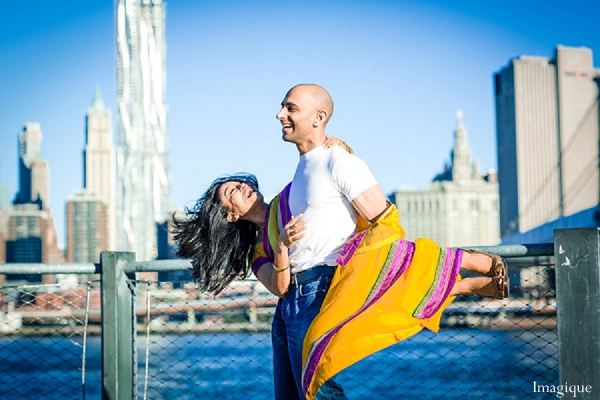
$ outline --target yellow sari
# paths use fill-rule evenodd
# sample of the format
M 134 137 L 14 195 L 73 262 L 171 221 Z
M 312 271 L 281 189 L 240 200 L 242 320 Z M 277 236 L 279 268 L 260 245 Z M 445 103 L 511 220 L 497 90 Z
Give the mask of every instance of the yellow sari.
M 338 265 L 320 312 L 313 321 L 305 337 L 303 347 L 302 386 L 308 400 L 312 400 L 321 386 L 329 379 L 347 367 L 376 352 L 416 334 L 425 327 L 437 333 L 442 312 L 455 298 L 448 296 L 459 276 L 462 251 L 458 249 L 443 249 L 430 239 L 417 239 L 414 243 L 404 240 L 405 232 L 399 223 L 399 213 L 394 205 L 390 205 L 384 214 L 372 226 L 359 217 L 356 234 L 348 241 L 338 259 Z M 264 239 L 255 248 L 253 266 L 255 272 L 273 254 L 271 244 L 277 237 L 278 232 L 291 216 L 287 202 L 289 186 L 271 202 L 267 218 Z

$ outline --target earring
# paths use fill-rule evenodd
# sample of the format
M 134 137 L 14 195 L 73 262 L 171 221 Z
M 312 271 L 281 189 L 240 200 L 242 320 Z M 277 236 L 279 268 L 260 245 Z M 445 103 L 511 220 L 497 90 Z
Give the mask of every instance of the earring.
M 239 216 L 237 214 L 231 213 L 227 215 L 227 221 L 231 223 L 235 222 L 237 221 Z

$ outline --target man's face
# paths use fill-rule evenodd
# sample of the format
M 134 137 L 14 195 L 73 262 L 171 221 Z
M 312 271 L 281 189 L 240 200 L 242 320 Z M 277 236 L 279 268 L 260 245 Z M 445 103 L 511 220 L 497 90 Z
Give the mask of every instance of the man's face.
M 292 89 L 288 92 L 282 103 L 282 107 L 276 117 L 282 123 L 282 137 L 284 141 L 290 142 L 298 144 L 308 137 L 309 137 L 313 130 L 313 123 L 316 117 L 317 111 L 309 91 L 304 87 L 300 86 Z

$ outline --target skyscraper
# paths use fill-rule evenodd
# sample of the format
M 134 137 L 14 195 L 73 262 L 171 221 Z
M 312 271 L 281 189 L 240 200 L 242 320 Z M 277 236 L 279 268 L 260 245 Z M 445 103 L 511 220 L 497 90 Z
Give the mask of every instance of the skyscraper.
M 0 184 L 0 208 L 3 209 L 8 209 L 11 203 L 10 200 L 10 189 L 8 185 Z
M 579 211 L 596 206 L 599 201 L 599 173 L 598 169 L 599 143 L 598 87 L 594 80 L 598 73 L 593 67 L 592 50 L 582 47 L 577 48 L 557 46 L 555 58 L 522 56 L 510 61 L 509 65 L 495 74 L 496 114 L 501 237 L 505 237 L 520 232 L 525 232 L 560 217 L 571 215 Z
M 48 263 L 63 262 L 58 251 L 56 229 L 55 231 L 54 220 L 48 210 L 40 210 L 37 204 L 32 203 L 26 204 L 15 205 L 12 209 L 7 211 L 8 229 L 6 252 L 6 261 L 10 263 Z
M 39 123 L 33 123 L 31 122 L 26 124 L 19 136 L 19 185 L 18 192 L 13 204 L 28 204 L 35 203 L 39 205 L 40 209 L 44 209 L 49 207 L 49 174 L 46 161 L 41 156 L 41 150 L 42 134 Z
M 117 5 L 117 143 L 117 191 L 116 195 L 117 235 L 117 250 L 134 251 L 138 260 L 153 259 L 157 254 L 157 225 L 168 219 L 170 202 L 170 181 L 165 97 L 166 79 L 166 49 L 165 34 L 166 4 L 159 0 L 118 0 Z
M 100 195 L 88 190 L 83 190 L 75 193 L 68 198 L 66 208 L 67 230 L 67 262 L 99 262 L 100 252 L 108 249 L 108 237 L 106 219 L 107 221 L 107 206 Z
M 444 170 L 434 178 L 428 189 L 420 190 L 405 188 L 399 189 L 390 196 L 390 200 L 396 204 L 400 213 L 400 223 L 406 229 L 407 239 L 414 240 L 420 237 L 431 238 L 439 244 L 448 247 L 488 245 L 496 245 L 500 240 L 499 234 L 498 187 L 495 173 L 491 173 L 484 177 L 480 174 L 477 163 L 473 163 L 467 139 L 467 131 L 463 123 L 462 111 L 457 111 L 457 125 L 454 135 L 454 146 L 451 153 L 451 164 L 445 166 Z
M 32 262 L 41 262 L 46 263 L 61 262 L 62 258 L 58 249 L 57 236 L 49 205 L 49 175 L 47 163 L 41 156 L 42 135 L 39 123 L 27 123 L 19 136 L 19 189 L 14 201 L 14 207 L 6 211 L 7 231 L 5 235 L 6 245 L 6 261 L 15 263 Z
M 114 151 L 112 141 L 112 136 L 110 112 L 105 109 L 99 88 L 97 88 L 94 97 L 93 103 L 86 115 L 86 143 L 84 153 L 84 188 L 90 193 L 95 193 L 105 205 L 105 214 L 103 219 L 99 219 L 98 223 L 106 225 L 103 231 L 107 232 L 100 251 L 115 250 L 115 210 Z
M 6 263 L 6 245 L 7 227 L 8 229 L 7 220 L 7 212 L 4 207 L 0 207 L 0 263 Z M 0 283 L 3 283 L 4 279 L 0 274 Z

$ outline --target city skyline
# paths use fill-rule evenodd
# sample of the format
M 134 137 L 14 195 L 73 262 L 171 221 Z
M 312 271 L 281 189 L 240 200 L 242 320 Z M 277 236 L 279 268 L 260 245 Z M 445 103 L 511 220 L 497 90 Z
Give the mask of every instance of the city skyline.
M 506 66 L 511 59 L 523 55 L 551 57 L 557 45 L 590 47 L 594 52 L 594 65 L 599 65 L 600 38 L 594 27 L 600 17 L 600 6 L 590 1 L 587 7 L 573 8 L 566 1 L 544 2 L 543 10 L 534 3 L 504 2 L 497 7 L 458 1 L 448 5 L 438 1 L 410 2 L 333 2 L 283 6 L 272 2 L 245 3 L 234 1 L 215 4 L 180 1 L 167 3 L 167 96 L 172 172 L 172 197 L 177 208 L 192 204 L 217 175 L 242 171 L 255 172 L 266 195 L 273 195 L 291 179 L 298 158 L 294 147 L 281 141 L 280 127 L 274 116 L 285 93 L 295 83 L 311 81 L 321 84 L 331 92 L 337 107 L 327 133 L 344 138 L 369 165 L 386 194 L 401 186 L 426 187 L 448 158 L 456 110 L 463 109 L 472 149 L 483 171 L 496 167 L 493 74 Z M 11 201 L 17 191 L 18 135 L 27 122 L 38 122 L 44 134 L 43 156 L 52 172 L 50 202 L 61 244 L 65 242 L 64 210 L 67 197 L 82 185 L 81 153 L 84 147 L 84 119 L 97 85 L 101 88 L 107 108 L 115 115 L 116 87 L 114 4 L 60 3 L 35 7 L 5 2 L 0 20 L 0 83 L 4 89 L 0 105 L 0 184 L 9 184 Z M 267 148 L 273 151 L 268 160 L 263 153 Z M 302 30 L 295 21 L 303 21 Z

